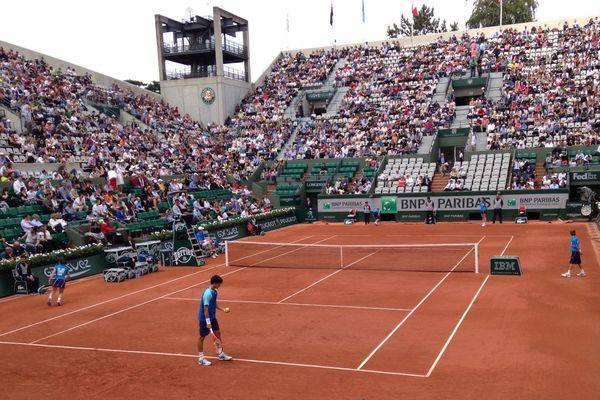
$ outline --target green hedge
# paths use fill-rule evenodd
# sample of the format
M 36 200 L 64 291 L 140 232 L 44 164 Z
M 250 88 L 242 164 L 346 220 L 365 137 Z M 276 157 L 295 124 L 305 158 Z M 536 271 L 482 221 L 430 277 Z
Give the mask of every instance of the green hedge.
M 220 229 L 238 225 L 249 221 L 255 219 L 258 221 L 284 215 L 295 214 L 295 207 L 285 207 L 268 212 L 254 215 L 249 217 L 241 218 L 234 218 L 221 222 L 210 222 L 197 224 L 206 228 L 208 231 Z M 150 238 L 154 240 L 166 240 L 172 238 L 173 234 L 172 230 L 164 230 L 150 234 Z
M 103 253 L 104 247 L 101 245 L 93 244 L 95 245 L 87 245 L 69 249 L 52 251 L 53 252 L 39 254 L 29 257 L 29 263 L 30 267 L 34 267 L 52 264 L 58 262 L 61 257 L 65 257 L 65 260 L 69 260 L 88 257 L 97 254 Z M 16 258 L 12 260 L 6 260 L 0 261 L 0 270 L 14 269 L 18 261 Z

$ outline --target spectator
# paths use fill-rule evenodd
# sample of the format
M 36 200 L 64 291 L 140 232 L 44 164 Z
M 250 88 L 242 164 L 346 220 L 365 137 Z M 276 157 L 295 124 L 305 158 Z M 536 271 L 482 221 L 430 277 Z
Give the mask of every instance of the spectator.
M 19 260 L 15 267 L 17 273 L 23 280 L 27 282 L 27 288 L 29 293 L 37 293 L 39 286 L 39 278 L 32 274 L 31 268 L 30 268 L 27 255 L 24 254 L 19 257 Z
M 61 214 L 59 213 L 53 213 L 48 223 L 48 227 L 54 232 L 63 232 L 67 225 L 67 222 L 63 219 Z

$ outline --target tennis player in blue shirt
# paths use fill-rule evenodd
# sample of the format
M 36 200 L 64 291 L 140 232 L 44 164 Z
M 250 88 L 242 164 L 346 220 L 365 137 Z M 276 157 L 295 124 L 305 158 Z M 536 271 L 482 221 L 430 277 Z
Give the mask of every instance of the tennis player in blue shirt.
M 570 233 L 571 237 L 570 240 L 570 244 L 571 254 L 569 264 L 568 271 L 560 275 L 564 277 L 571 278 L 571 272 L 573 265 L 577 264 L 580 270 L 576 275 L 580 277 L 584 277 L 587 275 L 581 265 L 581 254 L 582 254 L 580 246 L 580 241 L 576 234 L 576 230 L 571 230 Z
M 213 275 L 210 280 L 210 286 L 204 292 L 201 299 L 198 313 L 199 327 L 198 349 L 199 355 L 198 361 L 199 365 L 208 366 L 212 363 L 205 358 L 203 350 L 203 344 L 206 336 L 213 334 L 215 338 L 214 342 L 217 352 L 218 359 L 222 361 L 231 361 L 232 357 L 228 355 L 224 352 L 221 340 L 221 335 L 218 322 L 216 318 L 216 309 L 228 313 L 228 308 L 223 309 L 217 304 L 218 290 L 224 280 L 218 275 Z
M 482 225 L 480 226 L 484 226 L 486 225 L 486 221 L 487 205 L 484 198 L 482 196 L 479 200 L 479 204 L 480 212 L 482 220 Z
M 52 290 L 49 295 L 47 302 L 48 306 L 52 306 L 52 298 L 55 294 L 58 288 L 59 293 L 58 298 L 56 304 L 61 307 L 62 303 L 62 296 L 65 289 L 66 284 L 66 280 L 70 277 L 69 270 L 64 258 L 60 258 L 58 263 L 55 265 L 53 270 L 48 280 L 48 284 L 52 285 Z

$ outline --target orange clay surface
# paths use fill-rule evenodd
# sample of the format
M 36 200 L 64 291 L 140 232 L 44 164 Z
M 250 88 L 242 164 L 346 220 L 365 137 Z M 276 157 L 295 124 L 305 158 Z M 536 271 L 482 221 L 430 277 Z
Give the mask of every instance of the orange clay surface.
M 297 269 L 225 267 L 223 255 L 200 268 L 166 267 L 148 276 L 120 283 L 104 283 L 100 275 L 67 284 L 62 307 L 47 307 L 45 296 L 16 296 L 0 300 L 0 358 L 3 399 L 28 399 L 51 396 L 73 399 L 412 399 L 599 399 L 600 385 L 600 270 L 598 260 L 599 234 L 593 224 L 544 223 L 489 225 L 483 228 L 477 223 L 404 224 L 388 222 L 379 225 L 299 225 L 268 233 L 265 237 L 245 239 L 255 241 L 335 244 L 432 243 L 480 242 L 481 273 L 402 272 L 370 270 Z M 219 291 L 220 306 L 232 308 L 231 314 L 218 314 L 226 351 L 236 358 L 231 362 L 213 361 L 212 367 L 198 367 L 196 349 L 198 300 L 212 274 L 220 274 L 225 280 Z M 576 228 L 582 243 L 585 278 L 561 278 L 569 259 L 569 232 Z M 490 255 L 519 255 L 524 272 L 522 276 L 488 276 Z M 285 257 L 296 257 L 309 265 L 311 256 L 297 251 Z M 210 340 L 205 346 L 206 355 L 215 356 Z M 439 262 L 437 253 L 430 254 L 431 262 Z

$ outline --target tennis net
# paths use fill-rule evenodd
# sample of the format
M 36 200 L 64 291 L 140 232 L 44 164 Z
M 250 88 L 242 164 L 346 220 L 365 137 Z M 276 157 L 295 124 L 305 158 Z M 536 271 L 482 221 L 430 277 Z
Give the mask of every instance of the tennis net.
M 387 245 L 341 245 L 282 243 L 242 241 L 230 241 L 226 243 L 225 262 L 227 266 L 274 268 L 331 269 L 412 271 L 435 272 L 479 272 L 478 243 L 409 244 Z

